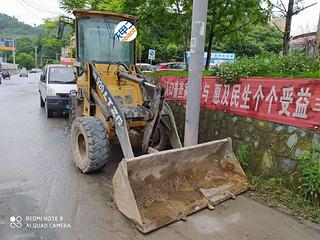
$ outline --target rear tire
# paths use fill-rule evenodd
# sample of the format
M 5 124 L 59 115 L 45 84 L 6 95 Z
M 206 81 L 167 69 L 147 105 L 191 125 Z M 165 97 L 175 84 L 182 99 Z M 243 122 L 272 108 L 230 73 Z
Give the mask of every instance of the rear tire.
M 45 106 L 45 102 L 43 100 L 41 94 L 40 97 L 40 106 L 43 107 Z
M 93 172 L 102 168 L 106 163 L 108 159 L 110 152 L 110 144 L 107 138 L 106 134 L 106 130 L 103 124 L 98 118 L 94 117 L 81 117 L 74 120 L 72 124 L 71 136 L 72 140 L 72 149 L 75 165 L 79 168 L 82 173 L 88 173 Z

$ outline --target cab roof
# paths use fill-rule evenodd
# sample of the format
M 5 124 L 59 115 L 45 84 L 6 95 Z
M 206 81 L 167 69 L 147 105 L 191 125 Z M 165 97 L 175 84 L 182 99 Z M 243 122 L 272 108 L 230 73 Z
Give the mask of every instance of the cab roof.
M 118 19 L 122 19 L 131 21 L 135 21 L 139 19 L 139 17 L 131 15 L 119 13 L 111 12 L 94 11 L 88 10 L 79 9 L 75 9 L 74 8 L 73 13 L 76 18 L 79 17 L 108 17 Z

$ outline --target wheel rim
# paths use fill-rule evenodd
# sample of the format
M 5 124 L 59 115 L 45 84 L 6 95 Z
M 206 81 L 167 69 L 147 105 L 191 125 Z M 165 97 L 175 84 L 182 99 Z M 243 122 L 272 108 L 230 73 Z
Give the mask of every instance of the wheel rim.
M 87 150 L 86 147 L 86 143 L 84 135 L 81 133 L 80 133 L 77 138 L 77 142 L 78 150 L 80 157 L 81 162 L 85 162 L 86 154 Z

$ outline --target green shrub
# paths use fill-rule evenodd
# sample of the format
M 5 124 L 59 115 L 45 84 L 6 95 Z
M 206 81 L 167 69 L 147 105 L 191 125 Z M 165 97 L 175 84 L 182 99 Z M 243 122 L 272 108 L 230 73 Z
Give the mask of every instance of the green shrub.
M 306 150 L 300 159 L 299 165 L 300 185 L 299 187 L 302 193 L 308 198 L 313 201 L 320 203 L 320 145 L 319 143 L 317 144 L 313 144 L 307 152 Z
M 243 57 L 238 59 L 236 63 L 228 63 L 217 66 L 212 69 L 212 75 L 219 77 L 222 80 L 228 83 L 235 83 L 239 78 L 244 77 L 290 77 L 292 78 L 299 77 L 299 75 L 303 75 L 307 77 L 315 77 L 319 76 L 320 62 L 320 58 L 315 58 L 305 54 L 293 52 L 288 55 L 280 56 L 275 54 L 271 54 L 262 56 L 250 57 Z
M 298 194 L 295 192 L 288 189 L 282 176 L 277 176 L 272 178 L 266 179 L 256 176 L 248 174 L 250 180 L 251 186 L 257 193 L 262 194 L 263 198 L 267 198 L 268 205 L 277 207 L 286 206 L 284 209 L 289 209 L 289 213 L 294 214 L 292 215 L 303 217 L 311 220 L 317 223 L 320 223 L 320 206 L 317 204 L 309 200 L 303 195 Z
M 238 150 L 236 155 L 237 157 L 239 162 L 243 169 L 247 170 L 249 166 L 249 145 L 245 144 L 241 144 Z

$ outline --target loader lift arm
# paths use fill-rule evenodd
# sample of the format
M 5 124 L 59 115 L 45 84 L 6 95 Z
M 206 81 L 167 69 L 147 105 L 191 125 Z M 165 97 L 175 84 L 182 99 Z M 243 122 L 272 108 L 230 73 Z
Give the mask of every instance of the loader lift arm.
M 76 114 L 69 114 L 75 117 L 72 123 L 71 135 L 73 156 L 75 164 L 82 173 L 89 173 L 101 169 L 110 159 L 110 145 L 119 142 L 124 156 L 113 177 L 113 186 L 114 198 L 118 208 L 123 214 L 134 222 L 139 230 L 144 233 L 152 231 L 180 219 L 185 219 L 187 215 L 235 196 L 248 188 L 248 182 L 245 174 L 232 150 L 232 143 L 230 138 L 208 142 L 190 147 L 182 147 L 177 131 L 173 114 L 169 106 L 164 99 L 164 89 L 160 86 L 151 84 L 135 66 L 135 41 L 127 42 L 115 41 L 111 29 L 115 28 L 121 21 L 130 21 L 134 24 L 138 18 L 134 16 L 124 14 L 81 10 L 74 10 L 77 48 L 77 70 L 81 69 L 84 71 L 77 71 L 77 96 L 72 96 L 72 108 Z M 160 139 L 169 141 L 172 149 L 166 148 L 166 141 L 162 141 L 154 147 L 158 135 L 166 137 Z M 138 156 L 133 155 L 137 147 L 142 151 L 142 155 Z

